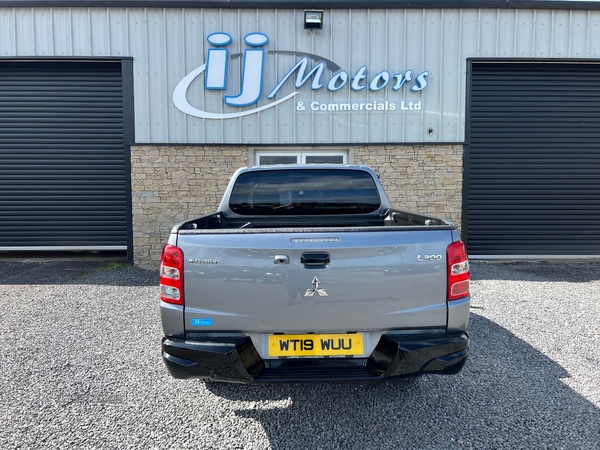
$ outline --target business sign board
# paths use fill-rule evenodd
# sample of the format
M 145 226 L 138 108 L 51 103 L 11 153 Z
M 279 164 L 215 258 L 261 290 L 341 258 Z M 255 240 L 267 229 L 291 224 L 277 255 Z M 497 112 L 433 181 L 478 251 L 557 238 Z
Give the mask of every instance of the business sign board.
M 403 114 L 420 113 L 424 108 L 422 93 L 430 84 L 430 71 L 422 68 L 417 70 L 370 66 L 368 60 L 356 67 L 343 67 L 335 62 L 333 57 L 295 50 L 278 49 L 267 34 L 260 32 L 247 33 L 243 36 L 244 52 L 231 53 L 230 47 L 234 44 L 235 36 L 223 31 L 210 33 L 206 38 L 208 48 L 205 61 L 189 73 L 178 83 L 173 92 L 173 104 L 187 116 L 215 121 L 224 121 L 238 119 L 259 114 L 277 107 L 279 113 L 287 113 L 290 117 L 309 114 L 323 116 L 333 116 L 347 127 L 355 126 L 357 120 L 362 120 L 371 115 Z M 269 58 L 277 58 L 280 75 L 268 73 L 265 69 Z M 190 87 L 195 85 L 202 91 L 204 99 L 212 98 L 210 102 L 199 100 L 198 96 L 190 95 Z M 209 109 L 205 104 L 215 105 L 214 98 L 219 98 L 220 108 Z M 239 83 L 231 83 L 237 70 Z

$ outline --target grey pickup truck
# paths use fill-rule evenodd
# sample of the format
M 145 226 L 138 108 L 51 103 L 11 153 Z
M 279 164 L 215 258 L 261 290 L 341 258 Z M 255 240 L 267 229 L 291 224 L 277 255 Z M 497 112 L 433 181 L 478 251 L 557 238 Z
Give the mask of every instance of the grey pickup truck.
M 468 356 L 470 340 L 466 331 L 469 315 L 469 265 L 466 249 L 453 222 L 393 209 L 375 173 L 365 166 L 293 165 L 244 168 L 234 173 L 217 212 L 176 224 L 162 253 L 160 271 L 160 305 L 163 330 L 162 355 L 167 369 L 175 378 L 199 378 L 240 383 L 260 383 L 325 381 L 366 381 L 418 376 L 425 373 L 456 374 L 462 369 Z

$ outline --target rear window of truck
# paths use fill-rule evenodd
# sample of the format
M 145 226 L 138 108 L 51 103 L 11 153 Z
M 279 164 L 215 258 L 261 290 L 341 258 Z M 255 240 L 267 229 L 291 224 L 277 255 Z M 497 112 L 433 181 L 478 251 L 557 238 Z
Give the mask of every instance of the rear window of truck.
M 375 182 L 369 173 L 357 170 L 314 169 L 276 170 L 247 172 L 238 177 L 232 191 L 229 206 L 232 211 L 241 215 L 315 215 L 371 213 L 379 209 L 381 202 Z

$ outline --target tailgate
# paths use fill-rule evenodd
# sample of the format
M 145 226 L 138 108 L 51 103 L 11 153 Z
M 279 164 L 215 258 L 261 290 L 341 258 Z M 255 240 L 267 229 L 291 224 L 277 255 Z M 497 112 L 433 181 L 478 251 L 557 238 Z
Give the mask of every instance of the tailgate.
M 185 332 L 214 332 L 221 331 L 282 333 L 367 331 L 401 329 L 446 328 L 447 317 L 446 294 L 446 249 L 451 241 L 451 230 L 434 230 L 419 231 L 413 230 L 300 233 L 280 233 L 180 234 L 177 245 L 184 251 Z

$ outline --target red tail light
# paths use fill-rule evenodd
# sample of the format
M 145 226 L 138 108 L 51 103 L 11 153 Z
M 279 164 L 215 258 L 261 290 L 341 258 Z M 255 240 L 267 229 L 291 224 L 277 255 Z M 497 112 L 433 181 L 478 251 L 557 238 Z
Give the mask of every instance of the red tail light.
M 447 300 L 450 301 L 463 298 L 469 295 L 469 281 L 470 277 L 468 257 L 465 245 L 462 241 L 457 241 L 448 246 L 447 251 L 447 265 L 448 275 Z
M 163 248 L 162 252 L 160 270 L 160 299 L 165 302 L 175 304 L 183 305 L 184 301 L 183 294 L 183 266 L 184 258 L 183 251 L 176 246 L 166 244 Z

